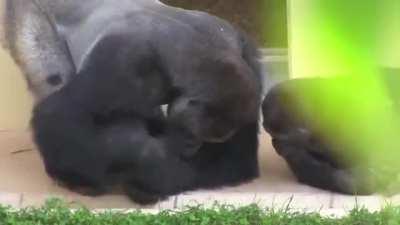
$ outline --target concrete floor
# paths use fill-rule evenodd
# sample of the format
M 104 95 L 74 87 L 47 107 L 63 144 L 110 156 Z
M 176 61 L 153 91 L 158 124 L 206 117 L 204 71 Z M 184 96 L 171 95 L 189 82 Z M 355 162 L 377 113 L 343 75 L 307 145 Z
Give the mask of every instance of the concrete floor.
M 344 196 L 326 192 L 300 184 L 296 181 L 283 160 L 276 155 L 270 143 L 270 138 L 266 133 L 262 133 L 260 137 L 261 144 L 260 151 L 261 177 L 254 182 L 236 187 L 210 191 L 198 191 L 175 196 L 154 206 L 143 207 L 152 210 L 181 208 L 188 205 L 201 203 L 208 205 L 212 204 L 216 201 L 223 203 L 239 205 L 254 203 L 267 207 L 284 207 L 288 204 L 295 209 L 322 210 L 351 209 L 357 204 L 366 206 L 371 209 L 378 209 L 387 202 L 400 203 L 400 196 L 389 199 L 378 196 L 364 197 Z M 11 205 L 15 207 L 40 206 L 48 197 L 57 197 L 65 199 L 67 202 L 80 204 L 93 209 L 117 208 L 122 209 L 140 208 L 122 195 L 110 195 L 94 198 L 81 196 L 70 192 L 58 186 L 47 177 L 38 154 L 31 140 L 29 132 L 20 132 L 0 131 L 0 204 Z

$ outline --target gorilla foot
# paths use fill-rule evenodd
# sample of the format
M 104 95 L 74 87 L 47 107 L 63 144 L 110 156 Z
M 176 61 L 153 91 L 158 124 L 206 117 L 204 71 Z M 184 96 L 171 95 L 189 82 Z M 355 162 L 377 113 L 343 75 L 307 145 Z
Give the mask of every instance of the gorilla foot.
M 142 190 L 139 188 L 128 185 L 130 186 L 125 187 L 125 191 L 128 197 L 133 201 L 141 205 L 152 205 L 156 204 L 161 201 L 165 200 L 169 197 L 152 193 Z
M 190 158 L 192 157 L 198 152 L 202 145 L 202 142 L 187 132 L 179 130 L 180 131 L 171 130 L 170 129 L 166 135 L 165 135 L 163 139 L 167 147 L 165 147 L 176 154 L 176 155 L 181 156 L 184 158 Z
M 345 194 L 356 195 L 370 195 L 377 192 L 390 193 L 393 188 L 396 184 L 396 171 L 390 170 L 384 170 L 381 168 L 374 168 L 366 166 L 346 166 L 341 163 L 339 159 L 333 157 L 332 154 L 328 154 L 333 150 L 320 147 L 320 152 L 316 153 L 312 148 L 306 148 L 312 145 L 298 145 L 281 140 L 273 139 L 273 146 L 277 151 L 286 161 L 291 170 L 300 182 L 311 186 Z

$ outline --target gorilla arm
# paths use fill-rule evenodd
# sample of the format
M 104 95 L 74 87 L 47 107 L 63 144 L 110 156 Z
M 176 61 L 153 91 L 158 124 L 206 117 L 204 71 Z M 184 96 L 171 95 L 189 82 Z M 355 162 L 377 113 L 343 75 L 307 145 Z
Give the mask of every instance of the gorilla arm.
M 169 105 L 169 121 L 176 125 L 176 127 L 183 127 L 192 132 L 193 136 L 203 141 L 213 143 L 220 143 L 230 138 L 239 129 L 250 122 L 256 122 L 259 118 L 259 111 L 262 95 L 262 81 L 263 71 L 260 61 L 260 54 L 252 40 L 242 33 L 234 31 L 231 37 L 235 37 L 235 45 L 239 45 L 237 51 L 231 49 L 224 54 L 221 53 L 219 49 L 213 50 L 200 54 L 194 54 L 196 57 L 203 56 L 197 68 L 186 72 L 190 74 L 188 78 L 184 77 L 176 78 L 175 86 L 181 87 L 178 92 L 180 95 Z M 196 143 L 196 138 L 190 143 L 190 138 L 184 138 L 190 144 Z
M 184 147 L 190 151 L 195 149 L 195 143 L 199 144 L 203 142 L 216 143 L 223 143 L 234 135 L 239 129 L 248 124 L 258 120 L 259 99 L 261 94 L 258 90 L 258 84 L 252 71 L 241 58 L 233 63 L 224 61 L 210 61 L 206 60 L 201 64 L 202 69 L 194 72 L 200 72 L 201 80 L 185 86 L 190 88 L 183 89 L 183 94 L 174 100 L 170 106 L 168 118 L 169 124 L 169 129 L 180 128 L 185 135 L 184 142 L 189 145 Z M 176 135 L 177 130 L 174 130 L 173 134 Z

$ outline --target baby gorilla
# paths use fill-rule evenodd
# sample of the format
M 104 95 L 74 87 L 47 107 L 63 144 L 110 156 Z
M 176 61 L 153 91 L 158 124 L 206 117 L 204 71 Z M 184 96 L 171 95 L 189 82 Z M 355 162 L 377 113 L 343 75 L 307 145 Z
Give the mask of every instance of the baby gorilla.
M 330 141 L 318 125 L 320 120 L 333 121 L 328 110 L 348 110 L 367 99 L 361 95 L 353 94 L 349 95 L 350 86 L 346 87 L 346 84 L 353 84 L 356 77 L 345 78 L 325 78 L 296 79 L 282 82 L 271 89 L 265 99 L 262 107 L 264 119 L 263 125 L 272 138 L 272 143 L 278 154 L 284 158 L 299 181 L 312 186 L 346 194 L 370 194 L 379 190 L 385 190 L 397 175 L 395 169 L 386 170 L 381 167 L 372 167 L 363 163 L 362 155 L 354 151 L 353 152 L 335 142 Z M 329 129 L 336 131 L 357 124 L 356 118 L 349 119 L 340 117 L 335 119 L 334 125 Z M 336 92 L 335 103 L 322 102 L 320 96 L 330 96 Z M 388 107 L 384 102 L 376 107 Z M 333 109 L 332 106 L 341 107 Z M 345 124 L 341 121 L 349 121 Z M 367 124 L 370 121 L 362 121 Z M 357 138 L 356 134 L 353 138 Z

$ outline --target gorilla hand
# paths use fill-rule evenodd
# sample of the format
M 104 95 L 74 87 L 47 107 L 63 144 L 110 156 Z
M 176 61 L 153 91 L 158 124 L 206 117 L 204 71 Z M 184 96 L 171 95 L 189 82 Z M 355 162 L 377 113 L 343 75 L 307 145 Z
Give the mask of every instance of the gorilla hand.
M 241 128 L 247 124 L 258 120 L 259 105 L 261 95 L 256 73 L 257 69 L 253 69 L 243 58 L 235 56 L 231 57 L 227 56 L 222 59 L 215 59 L 216 56 L 209 56 L 211 60 L 205 59 L 201 63 L 201 69 L 196 68 L 191 71 L 198 74 L 192 78 L 194 80 L 199 80 L 199 82 L 192 81 L 190 87 L 188 85 L 177 83 L 179 95 L 174 98 L 168 109 L 168 129 L 172 139 L 181 137 L 181 142 L 184 141 L 185 151 L 188 155 L 195 153 L 198 148 L 204 143 L 222 143 L 229 139 Z

